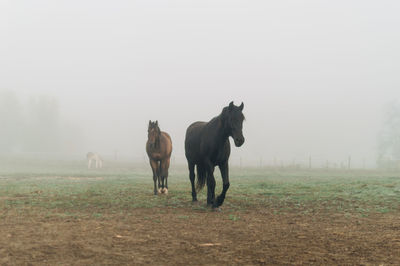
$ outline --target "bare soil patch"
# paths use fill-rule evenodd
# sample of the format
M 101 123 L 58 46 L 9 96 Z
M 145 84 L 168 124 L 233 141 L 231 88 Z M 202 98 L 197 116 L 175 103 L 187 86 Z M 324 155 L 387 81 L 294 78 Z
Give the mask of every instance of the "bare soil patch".
M 1 210 L 0 215 L 0 265 L 110 265 L 125 264 L 138 265 L 142 264 L 169 265 L 249 265 L 269 264 L 276 265 L 289 264 L 346 265 L 350 264 L 373 265 L 400 265 L 400 213 L 372 214 L 367 217 L 326 212 L 309 215 L 297 213 L 286 213 L 276 214 L 269 208 L 260 207 L 240 212 L 224 210 L 220 212 L 216 212 L 184 208 L 168 208 L 163 209 L 157 208 L 133 209 L 118 213 L 70 216 L 66 215 L 60 210 L 47 214 L 30 209 L 19 209 Z

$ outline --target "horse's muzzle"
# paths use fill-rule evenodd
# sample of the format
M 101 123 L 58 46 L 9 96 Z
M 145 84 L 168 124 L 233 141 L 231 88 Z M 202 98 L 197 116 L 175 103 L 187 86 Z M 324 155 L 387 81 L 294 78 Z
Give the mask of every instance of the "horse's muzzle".
M 245 141 L 245 138 L 243 137 L 237 137 L 239 138 L 234 138 L 234 142 L 236 147 L 239 147 L 243 145 Z

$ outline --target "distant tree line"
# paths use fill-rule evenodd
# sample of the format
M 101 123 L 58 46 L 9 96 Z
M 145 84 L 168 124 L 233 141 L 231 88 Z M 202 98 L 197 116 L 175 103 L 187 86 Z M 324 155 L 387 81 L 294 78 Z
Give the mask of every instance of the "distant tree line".
M 23 103 L 14 91 L 0 91 L 0 153 L 21 152 L 59 152 L 68 149 L 68 144 L 72 145 L 77 144 L 79 137 L 79 127 L 71 125 L 61 119 L 58 101 L 53 97 L 42 95 L 32 96 Z M 75 140 L 70 140 L 72 135 Z

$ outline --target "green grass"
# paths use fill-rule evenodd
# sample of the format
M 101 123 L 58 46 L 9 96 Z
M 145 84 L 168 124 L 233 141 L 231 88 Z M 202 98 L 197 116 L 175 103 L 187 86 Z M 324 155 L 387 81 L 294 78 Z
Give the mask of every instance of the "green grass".
M 233 214 L 229 214 L 228 218 L 232 221 L 236 221 L 240 219 L 241 218 Z
M 166 208 L 186 209 L 196 212 L 210 211 L 205 205 L 206 199 L 206 188 L 198 195 L 201 205 L 192 205 L 191 200 L 190 184 L 186 167 L 171 166 L 169 181 L 169 195 L 153 196 L 153 185 L 150 167 L 143 165 L 133 165 L 126 163 L 109 163 L 103 170 L 89 170 L 85 168 L 85 162 L 41 161 L 21 161 L 21 165 L 8 160 L 0 169 L 0 210 L 40 210 L 46 213 L 62 213 L 67 217 L 76 217 L 84 214 L 100 220 L 106 213 L 123 213 L 132 208 Z M 357 213 L 364 216 L 374 213 L 385 213 L 398 212 L 400 204 L 400 173 L 372 171 L 316 170 L 283 170 L 250 168 L 246 169 L 231 168 L 231 185 L 223 206 L 226 211 L 242 211 L 254 208 L 270 208 L 274 213 L 295 212 L 306 214 L 311 214 L 323 211 L 347 213 Z M 221 191 L 221 179 L 218 171 L 216 171 L 217 193 Z M 235 221 L 241 217 L 229 213 L 228 219 Z M 178 219 L 187 219 L 191 216 L 178 216 Z
M 344 211 L 358 212 L 362 213 L 369 212 L 389 212 L 399 210 L 400 196 L 400 179 L 398 173 L 389 173 L 374 171 L 326 171 L 321 170 L 305 171 L 285 171 L 281 172 L 267 171 L 260 173 L 258 170 L 253 172 L 249 171 L 243 175 L 239 184 L 233 188 L 230 192 L 235 193 L 238 200 L 245 200 L 252 204 L 256 203 L 274 206 L 279 209 L 287 208 L 301 210 L 309 212 L 321 210 Z

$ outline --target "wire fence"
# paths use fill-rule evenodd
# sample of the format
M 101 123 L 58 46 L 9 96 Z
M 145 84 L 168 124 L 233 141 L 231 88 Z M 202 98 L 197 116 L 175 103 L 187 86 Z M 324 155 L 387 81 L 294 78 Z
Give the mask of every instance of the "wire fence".
M 384 159 L 378 160 L 355 157 L 350 155 L 336 160 L 328 159 L 316 156 L 306 156 L 289 159 L 284 159 L 277 156 L 262 157 L 250 156 L 244 156 L 232 154 L 229 162 L 231 166 L 243 168 L 249 167 L 266 168 L 281 168 L 304 169 L 374 169 L 378 168 L 383 169 L 400 169 L 400 160 L 390 159 Z M 21 158 L 43 160 L 71 160 L 86 161 L 86 153 L 68 153 L 46 152 L 20 152 L 9 154 L 0 154 L 4 158 Z M 127 162 L 148 164 L 149 160 L 145 152 L 139 155 L 135 154 L 126 154 L 115 151 L 105 153 L 99 153 L 105 162 L 109 161 L 120 162 Z M 171 157 L 171 165 L 187 165 L 186 157 L 182 154 L 173 154 Z

